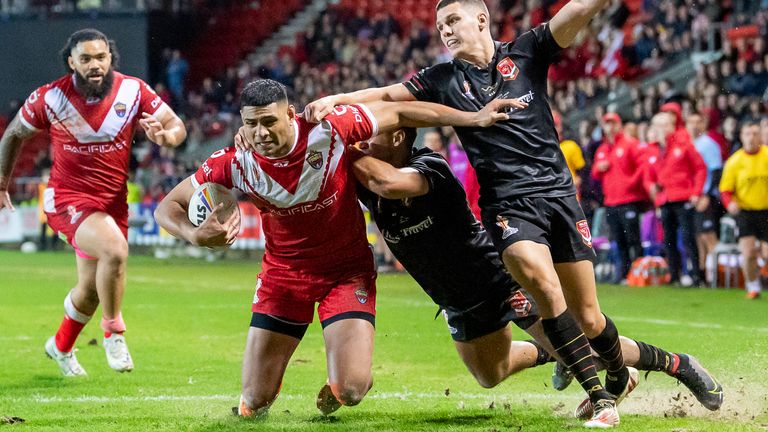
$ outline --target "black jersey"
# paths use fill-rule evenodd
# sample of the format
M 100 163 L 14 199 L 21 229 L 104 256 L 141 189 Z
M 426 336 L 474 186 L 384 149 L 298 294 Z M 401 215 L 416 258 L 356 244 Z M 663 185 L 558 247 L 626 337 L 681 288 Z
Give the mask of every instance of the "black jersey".
M 572 179 L 561 151 L 548 100 L 547 89 L 548 68 L 553 58 L 561 49 L 553 38 L 548 24 L 543 24 L 518 37 L 514 42 L 495 42 L 496 51 L 493 59 L 487 68 L 479 68 L 465 61 L 457 59 L 423 69 L 403 85 L 418 99 L 441 104 L 465 111 L 478 111 L 495 98 L 517 98 L 529 104 L 526 109 L 510 111 L 510 120 L 497 123 L 489 128 L 455 127 L 456 132 L 477 174 L 481 193 L 480 204 L 496 203 L 523 196 L 554 197 L 575 194 Z
M 429 184 L 429 192 L 423 196 L 394 200 L 385 199 L 361 187 L 359 196 L 370 212 L 392 253 L 436 304 L 456 310 L 468 310 L 500 292 L 509 296 L 518 286 L 506 272 L 491 239 L 469 209 L 464 190 L 444 159 L 436 153 L 428 149 L 421 149 L 414 152 L 407 165 L 425 176 Z

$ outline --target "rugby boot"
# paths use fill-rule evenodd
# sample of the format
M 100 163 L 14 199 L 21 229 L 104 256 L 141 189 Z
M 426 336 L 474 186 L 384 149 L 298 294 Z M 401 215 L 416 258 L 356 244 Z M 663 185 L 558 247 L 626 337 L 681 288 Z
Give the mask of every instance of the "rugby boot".
M 342 405 L 335 396 L 332 391 L 329 384 L 325 384 L 321 389 L 317 396 L 316 403 L 317 407 L 323 415 L 328 415 L 338 410 Z
M 584 423 L 584 427 L 589 428 L 596 428 L 607 429 L 619 425 L 620 419 L 616 405 L 616 401 L 608 399 L 600 399 L 595 404 L 594 412 L 590 420 Z
M 629 375 L 626 385 L 623 391 L 617 396 L 615 398 L 616 405 L 620 404 L 626 397 L 630 393 L 636 388 L 639 382 L 639 374 L 638 370 L 632 367 L 627 367 Z M 596 412 L 590 399 L 586 398 L 576 409 L 574 412 L 574 417 L 582 419 L 586 419 L 591 417 L 594 419 Z M 591 426 L 595 428 L 600 426 Z
M 723 402 L 724 396 L 722 386 L 699 362 L 695 357 L 685 354 L 679 354 L 680 363 L 670 375 L 676 378 L 689 389 L 700 403 L 708 409 L 714 411 L 719 409 Z
M 65 377 L 86 376 L 86 372 L 79 363 L 75 355 L 75 350 L 68 352 L 62 352 L 57 349 L 55 342 L 55 336 L 51 336 L 47 341 L 45 345 L 45 352 L 48 357 L 56 361 L 61 371 Z
M 104 338 L 103 343 L 105 350 L 108 363 L 111 368 L 119 372 L 129 372 L 133 370 L 134 366 L 132 359 L 125 342 L 125 337 L 122 335 L 113 333 L 109 338 Z

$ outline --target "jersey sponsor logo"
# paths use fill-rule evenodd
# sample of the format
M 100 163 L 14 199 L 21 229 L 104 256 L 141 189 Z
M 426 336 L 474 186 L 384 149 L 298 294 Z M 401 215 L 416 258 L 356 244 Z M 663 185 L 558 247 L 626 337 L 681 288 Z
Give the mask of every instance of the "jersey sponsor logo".
M 518 290 L 508 299 L 508 302 L 519 318 L 520 317 L 525 317 L 529 315 L 532 308 L 532 304 L 528 299 L 522 292 Z
M 366 304 L 368 300 L 368 292 L 367 288 L 363 286 L 356 289 L 354 293 L 357 299 L 360 304 Z
M 76 207 L 70 204 L 67 208 L 67 212 L 70 217 L 70 224 L 75 225 L 82 216 L 82 211 L 77 211 Z
M 578 231 L 582 237 L 583 242 L 587 247 L 592 248 L 592 238 L 588 223 L 586 220 L 581 220 L 576 223 L 576 227 Z
M 289 161 L 287 160 L 282 160 L 274 163 L 273 166 L 280 168 L 284 168 L 288 166 L 289 165 Z
M 323 166 L 323 158 L 322 154 L 318 151 L 314 150 L 310 150 L 306 159 L 306 161 L 313 169 L 318 170 Z
M 125 104 L 121 102 L 117 102 L 113 107 L 115 111 L 115 112 L 119 118 L 124 118 L 126 114 L 126 110 L 127 108 L 126 104 Z
M 80 145 L 76 145 L 64 144 L 62 148 L 66 151 L 77 154 L 82 154 L 109 153 L 121 150 L 125 147 L 124 143 L 120 142 L 116 142 L 113 144 L 98 144 Z
M 505 57 L 504 59 L 500 61 L 497 65 L 497 70 L 501 73 L 504 80 L 505 81 L 515 80 L 518 77 L 519 69 L 509 57 Z
M 322 201 L 304 204 L 286 209 L 271 209 L 269 213 L 279 216 L 286 216 L 310 213 L 330 207 L 336 203 L 338 191 L 337 190 L 334 194 Z
M 469 82 L 470 81 L 464 80 L 463 85 L 464 91 L 463 95 L 468 99 L 471 100 L 475 100 L 475 98 L 472 93 L 471 90 L 471 86 Z
M 417 224 L 400 229 L 399 234 L 393 234 L 387 230 L 382 230 L 382 235 L 387 243 L 397 244 L 405 238 L 422 232 L 428 229 L 434 225 L 435 219 L 431 216 L 429 216 Z
M 497 88 L 497 86 L 496 84 L 492 84 L 492 85 L 485 86 L 480 89 L 485 93 L 490 94 L 491 94 L 495 92 Z
M 510 227 L 508 224 L 508 218 L 498 215 L 496 225 L 502 229 L 502 240 L 505 240 L 511 236 L 519 232 L 519 229 L 515 227 Z

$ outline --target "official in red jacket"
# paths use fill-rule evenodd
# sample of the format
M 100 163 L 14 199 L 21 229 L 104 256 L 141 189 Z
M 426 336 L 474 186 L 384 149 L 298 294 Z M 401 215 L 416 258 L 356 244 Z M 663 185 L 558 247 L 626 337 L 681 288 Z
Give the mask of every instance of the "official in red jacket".
M 707 175 L 706 166 L 694 146 L 688 133 L 684 128 L 675 130 L 675 116 L 663 112 L 654 116 L 651 123 L 651 133 L 656 141 L 649 144 L 647 151 L 647 162 L 643 171 L 643 182 L 656 207 L 661 209 L 661 217 L 664 234 L 664 242 L 673 282 L 679 282 L 682 266 L 680 254 L 677 248 L 678 228 L 682 231 L 683 242 L 688 260 L 691 264 L 685 263 L 686 272 L 697 286 L 704 280 L 698 268 L 698 252 L 696 242 L 693 216 L 695 206 L 707 204 L 700 199 Z
M 606 216 L 610 231 L 611 239 L 616 242 L 620 259 L 613 283 L 617 283 L 625 279 L 635 258 L 642 255 L 640 232 L 640 215 L 648 200 L 648 196 L 643 186 L 643 173 L 642 169 L 645 159 L 645 145 L 641 145 L 639 141 L 623 133 L 621 117 L 615 113 L 606 113 L 602 119 L 603 140 L 596 152 L 591 172 L 593 178 L 602 183 Z

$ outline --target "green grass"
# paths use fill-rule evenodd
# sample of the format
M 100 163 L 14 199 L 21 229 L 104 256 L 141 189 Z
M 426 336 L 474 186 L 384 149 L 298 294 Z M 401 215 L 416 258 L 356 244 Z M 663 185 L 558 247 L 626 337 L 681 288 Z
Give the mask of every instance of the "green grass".
M 130 259 L 124 311 L 128 327 L 127 336 L 137 369 L 129 374 L 117 374 L 106 367 L 97 320 L 86 328 L 77 345 L 79 359 L 90 374 L 86 379 L 62 379 L 54 363 L 43 355 L 43 345 L 61 320 L 63 296 L 75 282 L 74 255 L 70 253 L 25 255 L 0 250 L 0 416 L 17 416 L 26 419 L 24 424 L 0 425 L 0 431 L 44 430 L 49 431 L 222 431 L 233 430 L 362 431 L 553 431 L 582 428 L 569 414 L 583 395 L 576 385 L 561 393 L 549 389 L 550 366 L 526 371 L 489 390 L 479 388 L 457 357 L 443 319 L 433 320 L 436 309 L 408 275 L 380 275 L 374 378 L 376 384 L 362 404 L 354 408 L 343 408 L 329 419 L 318 416 L 313 398 L 325 380 L 325 363 L 319 326 L 311 327 L 289 366 L 282 392 L 266 421 L 243 421 L 229 414 L 239 395 L 241 361 L 258 263 L 241 261 L 211 263 L 179 259 L 163 261 L 137 256 Z M 723 383 L 727 398 L 720 412 L 712 413 L 700 407 L 687 390 L 665 375 L 652 373 L 622 406 L 622 431 L 719 431 L 768 430 L 768 387 L 764 379 L 768 362 L 768 304 L 764 301 L 746 301 L 740 291 L 600 286 L 601 305 L 625 335 L 677 351 L 694 353 Z

